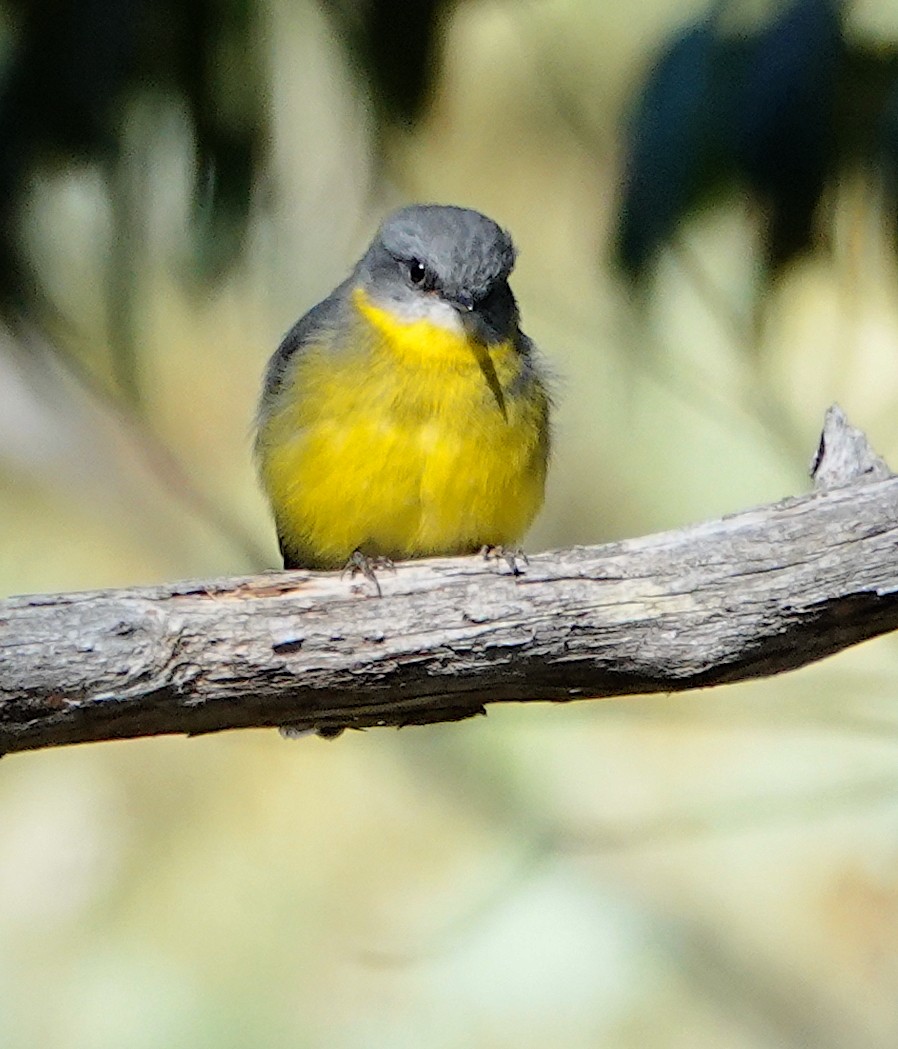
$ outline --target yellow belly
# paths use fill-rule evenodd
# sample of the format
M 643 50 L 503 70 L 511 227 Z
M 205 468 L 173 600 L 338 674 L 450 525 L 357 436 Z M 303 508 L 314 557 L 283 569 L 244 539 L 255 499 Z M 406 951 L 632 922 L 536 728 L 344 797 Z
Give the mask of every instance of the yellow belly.
M 260 471 L 285 548 L 296 562 L 312 567 L 341 567 L 355 549 L 396 559 L 473 551 L 485 544 L 508 545 L 520 539 L 543 500 L 548 437 L 546 393 L 512 345 L 473 346 L 457 334 L 421 321 L 401 325 L 355 292 L 359 321 L 345 347 L 311 346 L 300 350 L 277 400 L 264 410 L 258 441 Z

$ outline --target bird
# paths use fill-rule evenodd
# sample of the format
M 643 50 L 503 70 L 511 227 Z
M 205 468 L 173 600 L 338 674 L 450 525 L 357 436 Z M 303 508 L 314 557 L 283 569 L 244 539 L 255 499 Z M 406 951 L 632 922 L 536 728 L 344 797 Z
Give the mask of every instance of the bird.
M 518 306 L 508 282 L 517 253 L 509 233 L 478 211 L 450 205 L 420 204 L 403 207 L 385 219 L 349 277 L 290 328 L 267 365 L 256 421 L 255 452 L 260 480 L 272 510 L 284 568 L 360 570 L 377 584 L 372 568 L 397 560 L 496 551 L 518 572 L 515 547 L 542 506 L 550 447 L 550 385 L 547 366 L 520 327 Z

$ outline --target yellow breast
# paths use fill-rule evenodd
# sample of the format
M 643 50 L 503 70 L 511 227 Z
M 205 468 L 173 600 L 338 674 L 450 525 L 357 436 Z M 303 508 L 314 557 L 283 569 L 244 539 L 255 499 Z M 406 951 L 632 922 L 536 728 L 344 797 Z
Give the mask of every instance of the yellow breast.
M 298 351 L 276 401 L 264 409 L 258 443 L 261 477 L 271 501 L 282 542 L 295 562 L 312 567 L 341 567 L 354 550 L 396 558 L 472 552 L 484 544 L 509 545 L 520 538 L 542 503 L 548 440 L 546 391 L 511 342 L 485 346 L 423 320 L 403 323 L 370 302 L 358 288 L 353 294 L 355 321 L 337 346 L 312 342 Z

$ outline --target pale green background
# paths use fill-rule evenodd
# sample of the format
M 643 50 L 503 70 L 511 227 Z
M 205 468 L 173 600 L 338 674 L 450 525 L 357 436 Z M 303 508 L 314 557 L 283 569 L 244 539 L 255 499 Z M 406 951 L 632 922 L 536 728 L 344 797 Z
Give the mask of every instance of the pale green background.
M 0 1045 L 5 1049 L 171 1049 L 177 1047 L 660 1049 L 896 1046 L 898 1032 L 898 645 L 887 637 L 780 679 L 682 696 L 498 708 L 472 723 L 287 742 L 268 731 L 191 740 L 146 740 L 11 756 L 0 762 Z M 180 457 L 192 480 L 275 564 L 275 541 L 250 463 L 250 426 L 262 368 L 286 327 L 341 279 L 388 208 L 411 199 L 479 207 L 512 230 L 521 252 L 514 282 L 526 327 L 558 372 L 555 453 L 546 507 L 526 543 L 531 551 L 670 528 L 802 492 L 825 408 L 836 399 L 894 466 L 898 456 L 898 278 L 874 195 L 862 178 L 846 179 L 828 201 L 826 225 L 833 251 L 797 267 L 759 305 L 755 250 L 758 215 L 742 200 L 695 219 L 663 259 L 649 314 L 634 314 L 607 264 L 620 156 L 617 126 L 652 49 L 700 4 L 474 1 L 459 6 L 448 30 L 445 69 L 430 115 L 417 131 L 388 139 L 386 180 L 376 184 L 366 108 L 314 3 L 270 0 L 260 29 L 274 70 L 274 180 L 257 194 L 248 256 L 237 274 L 199 303 L 184 288 L 189 151 L 179 113 L 143 105 L 133 117 L 156 131 L 133 165 L 145 182 L 148 240 L 139 257 L 138 333 L 149 425 Z M 25 357 L 0 351 L 0 589 L 4 594 L 124 585 L 250 571 L 255 563 L 149 470 L 134 430 L 40 356 Z M 79 326 L 88 363 L 104 360 L 103 279 L 110 223 L 98 182 L 87 176 L 35 184 L 27 234 L 57 299 Z M 886 40 L 898 33 L 898 4 L 855 4 L 851 31 Z

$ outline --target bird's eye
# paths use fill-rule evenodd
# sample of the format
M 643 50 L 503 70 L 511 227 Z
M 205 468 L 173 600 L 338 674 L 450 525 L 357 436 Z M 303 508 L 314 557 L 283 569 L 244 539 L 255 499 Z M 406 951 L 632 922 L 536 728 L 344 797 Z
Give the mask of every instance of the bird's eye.
M 409 278 L 412 284 L 417 285 L 423 284 L 427 275 L 427 269 L 424 263 L 417 259 L 411 259 L 408 265 Z

